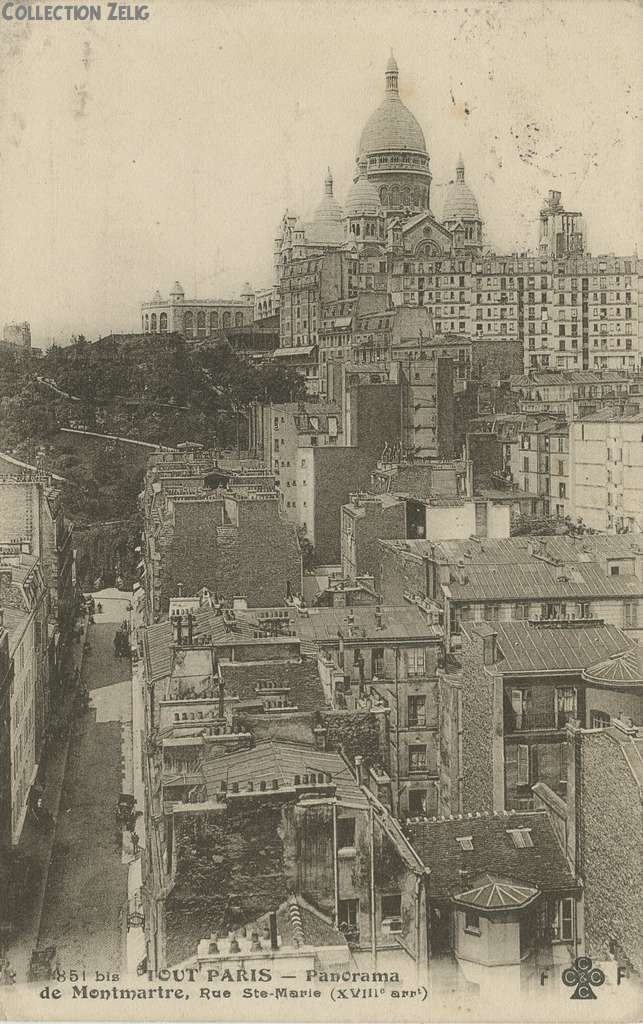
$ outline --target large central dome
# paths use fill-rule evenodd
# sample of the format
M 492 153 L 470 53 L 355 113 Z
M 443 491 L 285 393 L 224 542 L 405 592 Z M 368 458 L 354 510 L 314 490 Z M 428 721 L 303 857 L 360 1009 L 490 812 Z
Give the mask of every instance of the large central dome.
M 360 139 L 358 161 L 366 161 L 367 177 L 376 189 L 387 217 L 407 217 L 430 209 L 430 191 L 431 177 L 424 133 L 415 117 L 402 102 L 399 95 L 397 62 L 391 53 L 386 69 L 386 90 L 384 100 L 367 122 Z
M 401 152 L 408 151 L 427 153 L 424 134 L 416 118 L 400 99 L 398 87 L 398 68 L 395 58 L 391 55 L 386 70 L 386 92 L 383 102 L 369 118 L 362 132 L 359 145 L 359 156 L 365 156 L 372 153 L 391 151 Z

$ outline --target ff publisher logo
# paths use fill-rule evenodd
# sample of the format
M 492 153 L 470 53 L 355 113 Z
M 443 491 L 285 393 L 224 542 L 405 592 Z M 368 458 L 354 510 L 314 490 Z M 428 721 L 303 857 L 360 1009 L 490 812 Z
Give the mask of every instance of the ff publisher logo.
M 575 959 L 573 966 L 564 970 L 562 974 L 562 981 L 566 986 L 575 988 L 570 999 L 596 999 L 597 997 L 592 987 L 601 987 L 606 980 L 604 972 L 599 968 L 593 968 L 592 958 L 585 956 L 580 956 Z

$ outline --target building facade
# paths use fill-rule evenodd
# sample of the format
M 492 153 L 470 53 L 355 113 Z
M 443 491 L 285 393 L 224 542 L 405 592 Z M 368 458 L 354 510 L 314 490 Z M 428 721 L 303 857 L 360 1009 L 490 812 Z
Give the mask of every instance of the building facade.
M 166 299 L 157 291 L 151 301 L 141 303 L 141 329 L 144 334 L 154 334 L 177 333 L 188 339 L 203 338 L 216 334 L 220 329 L 246 326 L 254 322 L 255 296 L 248 284 L 239 300 L 229 299 L 210 299 L 186 298 L 185 292 L 177 280 Z
M 581 518 L 590 527 L 599 531 L 641 533 L 643 525 L 643 414 L 639 411 L 630 413 L 607 407 L 570 425 L 570 453 L 571 469 L 570 494 L 572 514 Z

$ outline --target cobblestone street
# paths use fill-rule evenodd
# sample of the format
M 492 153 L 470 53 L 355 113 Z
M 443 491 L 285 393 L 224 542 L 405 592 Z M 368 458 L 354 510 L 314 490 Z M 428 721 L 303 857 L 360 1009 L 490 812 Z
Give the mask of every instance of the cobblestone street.
M 61 968 L 119 970 L 122 962 L 125 932 L 124 914 L 127 896 L 127 868 L 122 859 L 122 835 L 116 819 L 117 799 L 127 784 L 123 779 L 123 738 L 129 741 L 131 717 L 130 659 L 115 657 L 113 649 L 114 630 L 127 615 L 127 598 L 103 599 L 103 610 L 89 630 L 82 678 L 91 693 L 91 707 L 75 724 L 71 740 L 40 927 L 39 946 L 56 945 Z

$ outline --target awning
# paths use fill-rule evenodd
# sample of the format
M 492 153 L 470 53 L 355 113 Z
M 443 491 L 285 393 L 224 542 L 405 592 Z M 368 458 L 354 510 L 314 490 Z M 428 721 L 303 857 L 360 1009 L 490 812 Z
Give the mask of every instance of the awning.
M 273 356 L 275 358 L 309 356 L 315 351 L 316 346 L 300 346 L 298 347 L 291 347 L 281 348 L 274 351 Z

